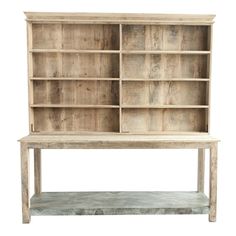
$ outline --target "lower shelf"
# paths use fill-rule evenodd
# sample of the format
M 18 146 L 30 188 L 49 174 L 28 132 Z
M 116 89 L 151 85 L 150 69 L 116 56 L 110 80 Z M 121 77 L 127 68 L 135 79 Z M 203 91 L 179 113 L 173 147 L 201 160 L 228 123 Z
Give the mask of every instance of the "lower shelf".
M 209 201 L 204 193 L 194 192 L 146 192 L 126 191 L 124 192 L 44 192 L 39 195 L 34 195 L 31 199 L 31 215 L 119 215 L 152 214 L 209 214 Z

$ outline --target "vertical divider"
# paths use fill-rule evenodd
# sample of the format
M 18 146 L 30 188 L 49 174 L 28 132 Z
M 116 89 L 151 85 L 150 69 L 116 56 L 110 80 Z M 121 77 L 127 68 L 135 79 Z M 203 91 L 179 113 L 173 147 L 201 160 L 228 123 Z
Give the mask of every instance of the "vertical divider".
M 61 23 L 58 28 L 58 35 L 57 48 L 61 50 L 62 48 L 63 50 L 63 24 Z M 60 51 L 57 56 L 58 63 L 57 66 L 58 77 L 63 77 L 63 64 L 62 66 L 63 61 L 62 59 L 63 55 Z M 61 111 L 60 112 L 61 120 L 64 120 L 65 114 L 65 109 L 61 109 L 60 107 Z M 59 83 L 60 85 L 63 92 L 63 80 Z M 65 124 L 65 122 L 61 122 L 60 126 L 66 125 Z M 64 127 L 63 131 L 65 129 Z M 60 95 L 59 98 L 60 100 Z M 62 130 L 62 127 L 61 128 Z
M 119 57 L 119 132 L 122 133 L 122 24 L 119 24 L 119 52 L 120 50 Z
M 210 125 L 211 101 L 211 69 L 212 51 L 212 43 L 213 25 L 210 25 L 208 29 L 208 35 L 207 50 L 211 51 L 209 55 L 207 55 L 207 77 L 209 78 L 208 85 L 206 87 L 207 91 L 206 92 L 208 107 L 208 109 L 206 109 L 206 115 L 205 128 L 208 133 L 210 133 Z
M 57 48 L 61 50 L 63 47 L 62 36 L 63 38 L 62 33 L 63 35 L 63 29 L 62 22 L 60 25 L 59 23 L 58 36 Z M 58 76 L 61 77 L 62 77 L 62 53 L 59 52 L 58 55 Z
M 32 107 L 30 105 L 34 103 L 33 98 L 33 80 L 30 79 L 33 77 L 33 54 L 31 51 L 33 48 L 33 42 L 32 31 L 32 27 L 33 27 L 31 22 L 27 22 L 27 46 L 28 64 L 28 100 L 29 118 L 29 131 L 31 134 L 34 130 L 34 111 Z

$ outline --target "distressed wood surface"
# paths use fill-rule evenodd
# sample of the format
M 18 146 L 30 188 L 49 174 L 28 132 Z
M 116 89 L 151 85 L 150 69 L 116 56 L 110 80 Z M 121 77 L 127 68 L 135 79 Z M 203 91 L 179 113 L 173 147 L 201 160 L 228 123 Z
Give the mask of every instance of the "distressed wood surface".
M 69 22 L 58 24 L 50 22 L 46 24 L 32 24 L 32 28 L 28 29 L 30 37 L 29 46 L 29 57 L 32 71 L 29 75 L 30 105 L 30 126 L 32 132 L 95 132 L 145 133 L 149 132 L 164 133 L 169 132 L 176 133 L 208 132 L 208 110 L 208 106 L 209 74 L 208 70 L 211 38 L 209 32 L 209 26 L 197 25 L 152 25 L 150 21 L 145 25 L 122 24 L 122 22 L 115 24 L 94 24 L 91 20 L 91 24 L 73 24 Z M 71 17 L 77 19 L 95 17 L 96 14 L 77 14 L 67 15 L 53 14 L 27 13 L 28 17 L 56 18 L 67 19 Z M 169 107 L 144 107 L 149 109 L 143 110 L 144 106 L 158 106 L 163 106 L 167 105 L 188 106 L 189 110 L 171 109 L 161 109 Z M 149 15 L 150 19 L 165 20 L 168 15 Z M 197 20 L 197 16 L 180 16 L 186 19 Z M 204 106 L 202 110 L 192 109 L 191 105 Z M 107 15 L 97 14 L 96 19 L 110 17 Z M 105 110 L 103 105 L 110 106 L 118 110 Z M 122 109 L 132 105 L 136 106 L 137 110 Z M 130 18 L 141 19 L 141 15 L 131 15 Z M 176 19 L 181 15 L 170 16 L 170 20 Z M 121 20 L 124 15 L 113 15 Z M 131 79 L 138 80 L 133 83 L 126 81 Z M 143 15 L 144 19 L 148 20 L 148 15 Z M 120 82 L 112 81 L 112 77 Z
M 213 15 L 151 14 L 44 13 L 27 12 L 28 38 L 28 68 L 30 129 L 31 135 L 21 139 L 22 190 L 23 222 L 27 224 L 30 220 L 29 204 L 28 149 L 34 147 L 35 194 L 31 200 L 32 206 L 31 212 L 36 215 L 45 214 L 173 214 L 185 214 L 207 213 L 210 221 L 216 221 L 216 186 L 217 140 L 209 136 L 209 123 L 211 75 L 212 31 Z M 128 148 L 195 148 L 199 150 L 198 159 L 198 192 L 148 192 L 60 193 L 41 193 L 41 149 L 86 148 Z M 210 168 L 210 201 L 204 194 L 204 149 L 211 149 Z
M 70 53 L 62 53 L 62 75 L 60 76 L 67 77 L 79 77 L 88 78 L 93 77 L 91 78 L 98 77 L 107 78 L 111 77 L 118 78 L 119 76 L 119 55 L 115 54 L 84 53 L 80 54 Z M 33 53 L 33 77 L 60 77 L 58 65 L 58 54 L 55 52 L 49 52 L 45 53 Z
M 181 131 L 184 132 L 208 132 L 205 128 L 205 113 L 204 109 L 170 109 L 164 108 L 166 109 L 145 109 L 145 108 L 141 110 L 136 108 L 127 108 L 123 110 L 122 123 L 122 131 L 124 132 L 133 133 L 138 132 L 142 133 L 149 132 L 175 132 L 177 133 Z
M 107 134 L 99 135 L 85 135 L 87 134 L 75 135 L 30 135 L 25 137 L 20 140 L 22 142 L 26 142 L 30 148 L 40 148 L 71 149 L 86 148 L 93 149 L 102 149 L 106 148 L 127 149 L 138 148 L 140 149 L 151 148 L 209 148 L 211 144 L 218 141 L 218 140 L 207 135 L 150 135 L 152 134 L 144 135 L 139 134 L 135 135 L 121 134 L 118 133 L 117 135 L 105 135 Z
M 53 80 L 46 81 L 34 81 L 34 104 L 64 104 L 85 105 L 89 104 L 98 105 L 119 105 L 119 81 L 85 81 L 87 80 L 81 81 L 51 81 Z
M 207 35 L 208 26 L 178 26 L 174 25 L 170 26 L 150 25 L 124 25 L 123 30 L 123 50 L 168 50 L 166 51 L 174 50 L 188 50 L 192 51 L 197 50 L 199 51 L 208 50 L 207 43 Z
M 198 192 L 204 192 L 204 184 L 205 168 L 205 149 L 198 149 L 198 177 L 197 188 Z
M 31 214 L 34 215 L 113 215 L 136 214 L 208 214 L 209 210 L 209 202 L 207 197 L 203 193 L 191 192 L 50 192 L 44 192 L 40 196 L 34 195 L 31 199 Z
M 187 55 L 177 54 L 173 55 L 165 54 L 157 55 L 159 54 L 124 54 L 122 64 L 123 64 L 122 68 L 123 78 L 138 78 L 155 79 L 186 78 L 208 78 L 206 67 L 207 57 L 206 55 L 191 55 L 185 54 Z
M 62 109 L 54 108 L 34 108 L 34 127 L 35 131 L 47 131 L 51 132 L 58 131 L 62 131 L 66 132 L 73 131 L 93 131 L 97 132 L 101 131 L 106 132 L 119 132 L 119 109 L 99 108 L 100 109 L 94 108 L 60 108 Z
M 26 143 L 21 143 L 21 173 L 22 191 L 22 222 L 25 223 L 29 223 L 30 221 L 30 213 L 29 206 L 30 208 L 29 199 L 29 152 L 28 147 Z
M 73 13 L 45 12 L 25 12 L 28 21 L 39 22 L 51 22 L 84 23 L 92 23 L 97 24 L 104 23 L 108 24 L 113 23 L 148 23 L 150 24 L 154 23 L 162 24 L 160 23 L 167 24 L 204 24 L 208 25 L 213 23 L 214 15 L 189 14 L 155 14 L 133 13 Z
M 205 92 L 206 90 L 206 82 L 187 82 L 183 81 L 179 82 L 167 81 L 168 82 L 160 81 L 162 82 L 157 81 L 153 82 L 154 81 L 148 81 L 144 82 L 138 81 L 124 81 L 123 84 L 123 94 L 122 98 L 123 100 L 122 105 L 138 105 L 136 104 L 143 105 L 207 105 L 206 102 Z M 191 93 L 188 92 L 191 91 Z
M 217 198 L 217 143 L 213 143 L 211 146 L 210 151 L 210 189 L 209 187 L 210 193 L 209 200 L 210 204 L 209 221 L 211 222 L 215 222 L 216 220 L 216 216 Z
M 34 149 L 34 182 L 35 194 L 40 194 L 41 192 L 41 149 L 36 149 L 38 148 Z

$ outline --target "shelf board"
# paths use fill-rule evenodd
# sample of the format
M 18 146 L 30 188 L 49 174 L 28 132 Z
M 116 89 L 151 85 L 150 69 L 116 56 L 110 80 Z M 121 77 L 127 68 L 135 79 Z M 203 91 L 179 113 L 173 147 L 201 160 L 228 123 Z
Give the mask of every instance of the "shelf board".
M 66 104 L 31 104 L 30 107 L 35 108 L 119 108 L 119 105 L 82 105 Z
M 122 108 L 139 108 L 137 109 L 142 108 L 160 108 L 158 109 L 172 108 L 176 109 L 177 108 L 181 108 L 182 110 L 182 108 L 186 109 L 193 108 L 207 108 L 210 106 L 206 105 L 122 105 Z
M 51 52 L 58 53 L 110 53 L 115 54 L 113 53 L 134 54 L 209 54 L 212 52 L 208 51 L 194 51 L 188 50 L 190 51 L 172 50 L 173 51 L 169 50 L 85 50 L 67 49 L 32 49 L 28 51 L 34 53 L 53 53 Z
M 117 105 L 83 105 L 65 104 L 31 104 L 30 107 L 35 108 L 118 108 L 121 106 Z M 206 105 L 122 105 L 121 108 L 128 108 L 141 109 L 148 108 L 146 109 L 153 108 L 161 109 L 168 108 L 187 108 L 185 109 L 192 108 L 207 108 L 210 106 Z
M 116 53 L 120 53 L 120 50 L 84 50 L 68 49 L 33 49 L 29 50 L 29 52 L 36 53 L 54 53 L 52 52 L 57 53 L 104 53 L 102 54 L 108 53 L 106 54 L 112 53 L 112 54 Z
M 166 214 L 209 214 L 209 201 L 205 194 L 200 192 L 146 192 L 128 191 L 126 192 L 44 192 L 38 195 L 34 195 L 31 199 L 31 208 L 30 206 L 31 215 L 114 215 L 141 214 L 145 215 Z
M 60 80 L 65 81 L 69 80 L 78 81 L 101 81 L 99 80 L 106 81 L 118 81 L 121 79 L 117 78 L 88 78 L 90 77 L 86 78 L 87 77 L 82 78 L 76 77 L 78 78 L 68 77 L 31 77 L 28 79 L 33 80 L 40 80 L 38 81 L 45 80 Z
M 208 51 L 189 51 L 173 50 L 175 51 L 167 50 L 122 50 L 121 53 L 126 54 L 209 54 L 212 52 Z
M 146 82 L 155 81 L 165 81 L 163 82 L 167 81 L 165 82 L 174 81 L 210 81 L 210 79 L 208 78 L 168 78 L 158 79 L 142 78 L 125 78 L 121 80 L 124 81 L 142 81 Z

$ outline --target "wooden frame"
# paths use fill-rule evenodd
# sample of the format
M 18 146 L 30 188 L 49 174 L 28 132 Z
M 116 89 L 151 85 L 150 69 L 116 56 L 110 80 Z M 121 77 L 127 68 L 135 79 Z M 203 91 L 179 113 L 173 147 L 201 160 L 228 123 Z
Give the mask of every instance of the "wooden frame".
M 88 207 L 79 202 L 77 206 L 68 206 L 68 210 L 73 214 L 150 214 L 209 213 L 209 221 L 216 221 L 216 182 L 217 140 L 209 137 L 212 36 L 213 15 L 171 15 L 149 14 L 107 14 L 85 13 L 41 13 L 27 12 L 28 56 L 29 114 L 29 123 L 30 135 L 20 140 L 21 144 L 23 223 L 30 222 L 30 214 L 68 214 L 60 209 L 51 209 L 47 202 L 47 198 L 53 197 L 59 204 L 63 204 L 63 195 L 59 194 L 42 193 L 41 186 L 41 149 L 54 148 L 192 148 L 198 149 L 198 172 L 197 193 L 175 193 L 170 197 L 185 201 L 185 205 L 178 204 L 170 210 L 166 202 L 157 206 L 150 203 L 154 199 L 158 202 L 162 197 L 171 194 L 155 192 L 145 194 L 148 200 L 145 206 L 136 207 L 121 205 L 120 211 L 116 210 L 118 206 L 106 206 L 101 198 L 110 193 L 99 194 L 102 206 L 89 211 Z M 28 175 L 28 152 L 30 148 L 34 149 L 35 194 L 29 204 Z M 210 149 L 210 194 L 209 203 L 204 191 L 204 175 L 205 149 Z M 122 199 L 129 198 L 138 203 L 144 195 L 140 193 L 121 193 L 116 195 Z M 36 206 L 44 203 L 48 208 L 41 211 Z M 96 193 L 88 196 L 92 203 Z M 83 198 L 82 193 L 77 193 L 79 198 Z M 145 208 L 144 213 L 140 209 Z M 194 201 L 199 198 L 199 202 Z

